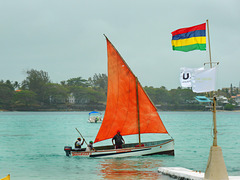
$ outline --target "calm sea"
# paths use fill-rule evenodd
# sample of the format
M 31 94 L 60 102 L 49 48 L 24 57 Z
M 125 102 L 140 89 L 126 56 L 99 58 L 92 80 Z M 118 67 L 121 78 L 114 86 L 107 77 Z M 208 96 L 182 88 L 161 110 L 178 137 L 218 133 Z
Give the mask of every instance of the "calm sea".
M 0 112 L 0 179 L 10 173 L 11 179 L 18 180 L 41 180 L 49 179 L 53 180 L 104 179 L 169 179 L 160 175 L 157 171 L 158 167 L 182 167 L 199 171 L 205 171 L 210 148 L 212 144 L 212 112 L 159 112 L 160 115 L 168 131 L 175 140 L 175 156 L 158 155 L 145 157 L 96 159 L 90 158 L 66 157 L 63 148 L 67 145 L 72 146 L 79 135 L 75 128 L 78 128 L 87 141 L 94 140 L 100 126 L 100 124 L 90 123 L 87 122 L 88 112 Z M 240 176 L 240 112 L 217 112 L 218 144 L 222 149 L 229 176 Z M 159 138 L 157 135 L 150 135 L 142 138 L 153 140 Z M 125 141 L 130 142 L 138 139 L 134 136 L 125 137 Z M 166 138 L 165 134 L 160 138 Z M 110 141 L 105 142 L 110 144 Z

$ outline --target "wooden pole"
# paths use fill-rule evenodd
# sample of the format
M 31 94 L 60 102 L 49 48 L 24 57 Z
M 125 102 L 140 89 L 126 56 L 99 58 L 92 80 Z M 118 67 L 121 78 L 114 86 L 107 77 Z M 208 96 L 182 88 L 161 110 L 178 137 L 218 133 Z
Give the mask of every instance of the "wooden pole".
M 216 96 L 214 96 L 213 99 L 213 119 L 214 127 L 213 131 L 214 133 L 213 146 L 217 146 L 217 134 L 216 119 Z
M 217 134 L 216 119 L 216 98 L 217 97 L 213 96 L 213 112 L 212 110 L 213 114 L 213 122 L 214 126 L 213 133 L 214 133 L 213 146 L 217 146 Z M 208 20 L 206 20 L 207 24 L 208 38 L 209 54 L 210 64 L 210 68 L 212 68 L 211 52 L 210 44 L 210 40 L 209 25 Z
M 212 68 L 212 64 L 211 55 L 210 40 L 209 26 L 208 20 L 206 20 L 207 24 L 208 40 L 209 54 L 210 64 L 210 68 Z
M 86 143 L 85 139 L 85 137 L 84 139 L 82 135 L 77 128 L 75 128 L 78 132 L 88 147 L 87 141 Z
M 137 107 L 137 113 L 138 127 L 138 133 L 139 143 L 139 147 L 141 147 L 141 143 L 140 128 L 140 122 L 139 109 L 139 105 L 138 90 L 138 79 L 136 76 L 136 93 Z
M 220 146 L 217 146 L 217 136 L 216 117 L 216 97 L 214 94 L 213 99 L 213 105 L 212 103 L 213 109 L 213 121 L 214 127 L 213 131 L 214 135 L 213 141 L 213 145 L 210 150 L 207 166 L 204 176 L 204 180 L 217 180 L 221 179 L 228 180 L 228 175 L 225 163 L 223 157 L 222 151 Z M 208 39 L 209 47 L 210 69 L 212 67 L 211 55 L 210 42 L 209 25 L 207 20 Z

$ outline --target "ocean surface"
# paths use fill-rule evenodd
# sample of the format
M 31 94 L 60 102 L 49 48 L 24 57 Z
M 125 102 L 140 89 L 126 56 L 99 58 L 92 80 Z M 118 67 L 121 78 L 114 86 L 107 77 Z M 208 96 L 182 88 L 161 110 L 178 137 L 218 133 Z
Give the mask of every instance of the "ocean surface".
M 89 112 L 0 112 L 0 179 L 10 174 L 12 180 L 69 180 L 92 179 L 158 179 L 169 180 L 170 178 L 163 176 L 156 171 L 160 167 L 182 167 L 198 171 L 205 171 L 212 141 L 212 112 L 159 112 L 161 118 L 170 135 L 175 139 L 175 156 L 159 155 L 141 157 L 96 159 L 92 158 L 66 157 L 63 149 L 65 145 L 73 146 L 79 135 L 75 128 L 79 130 L 87 141 L 94 140 L 101 123 L 88 123 L 87 121 Z M 222 148 L 224 159 L 229 175 L 234 176 L 240 176 L 240 112 L 217 112 L 218 145 Z M 156 140 L 159 138 L 166 138 L 166 135 L 161 135 L 151 134 L 143 137 L 143 141 L 152 140 Z M 137 136 L 124 137 L 126 142 L 137 141 Z M 112 143 L 109 139 L 105 144 Z M 97 142 L 94 146 L 98 146 Z

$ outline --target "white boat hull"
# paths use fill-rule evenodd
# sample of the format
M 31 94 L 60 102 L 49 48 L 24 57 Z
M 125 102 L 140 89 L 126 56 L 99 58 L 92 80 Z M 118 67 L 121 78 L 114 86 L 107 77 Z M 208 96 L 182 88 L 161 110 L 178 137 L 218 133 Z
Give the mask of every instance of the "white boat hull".
M 91 157 L 98 158 L 102 158 L 123 157 L 142 156 L 152 155 L 159 154 L 165 154 L 174 155 L 174 142 L 171 138 L 170 140 L 160 141 L 158 142 L 162 142 L 162 143 L 155 145 L 148 146 L 142 147 L 132 147 L 119 149 L 99 150 L 97 150 L 103 148 L 101 147 L 96 147 L 96 151 L 92 151 L 88 152 L 81 150 L 71 150 L 71 153 L 69 153 L 73 156 Z
M 89 116 L 88 122 L 93 123 L 103 122 L 102 121 L 102 117 L 97 117 L 99 116 L 95 117 L 97 116 L 91 116 L 90 118 Z

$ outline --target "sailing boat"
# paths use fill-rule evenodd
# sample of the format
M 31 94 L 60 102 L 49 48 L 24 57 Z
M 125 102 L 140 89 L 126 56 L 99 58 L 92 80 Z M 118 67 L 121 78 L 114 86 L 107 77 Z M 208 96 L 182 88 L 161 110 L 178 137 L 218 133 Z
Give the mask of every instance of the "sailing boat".
M 69 146 L 65 146 L 65 151 L 67 156 L 71 155 L 74 156 L 83 156 L 103 158 L 108 157 L 118 157 L 141 156 L 159 154 L 165 154 L 174 155 L 174 141 L 172 138 L 159 141 L 141 142 L 141 134 L 150 133 L 157 133 L 168 134 L 168 133 L 158 113 L 156 108 L 144 90 L 140 83 L 127 64 L 105 35 L 107 41 L 108 63 L 108 82 L 107 103 L 104 118 L 100 128 L 96 137 L 94 143 L 113 138 L 117 131 L 120 131 L 122 136 L 138 134 L 139 143 L 124 144 L 122 149 L 117 149 L 112 145 L 95 147 L 95 151 L 85 152 L 85 148 L 78 150 L 73 149 Z

